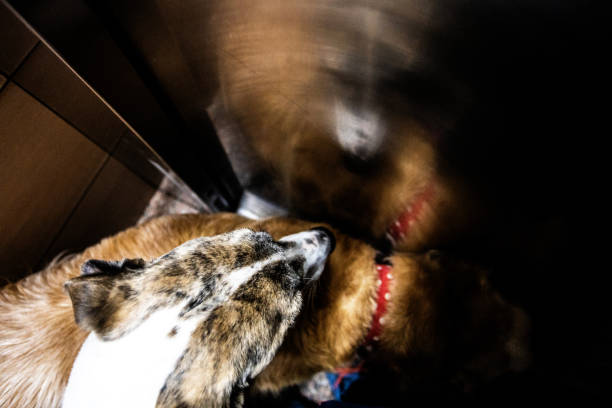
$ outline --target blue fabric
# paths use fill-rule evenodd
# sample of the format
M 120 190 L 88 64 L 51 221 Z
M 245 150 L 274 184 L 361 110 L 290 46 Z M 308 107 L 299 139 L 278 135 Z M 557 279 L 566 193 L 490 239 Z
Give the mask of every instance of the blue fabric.
M 352 404 L 346 403 L 339 401 L 326 401 L 328 402 L 324 402 L 319 406 L 322 408 L 375 408 L 375 407 Z
M 333 387 L 338 378 L 339 374 L 328 372 L 326 375 L 331 387 L 332 392 L 335 400 L 338 401 L 342 401 L 342 396 L 354 381 L 355 381 L 360 377 L 360 373 L 354 373 L 346 374 L 342 379 L 340 383 L 337 387 Z

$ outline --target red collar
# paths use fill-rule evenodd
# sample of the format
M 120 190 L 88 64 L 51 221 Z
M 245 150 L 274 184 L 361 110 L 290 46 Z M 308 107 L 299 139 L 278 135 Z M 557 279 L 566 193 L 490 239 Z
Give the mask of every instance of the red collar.
M 373 316 L 372 324 L 364 342 L 366 346 L 378 341 L 384 324 L 385 314 L 387 310 L 387 304 L 390 297 L 390 282 L 393 278 L 391 265 L 383 264 L 377 264 L 376 268 L 378 272 L 379 278 L 377 282 L 378 287 L 377 302 L 376 309 Z
M 425 204 L 431 202 L 434 196 L 435 190 L 435 182 L 429 182 L 423 191 L 416 195 L 411 205 L 408 205 L 404 212 L 398 217 L 392 225 L 388 228 L 387 233 L 392 242 L 394 243 L 403 239 L 411 232 L 414 224 L 417 223 L 423 211 Z
M 363 346 L 366 352 L 370 352 L 374 344 L 379 341 L 383 326 L 385 323 L 384 316 L 387 310 L 387 305 L 390 298 L 390 282 L 393 278 L 392 271 L 392 265 L 384 264 L 376 264 L 376 268 L 379 277 L 377 283 L 378 288 L 376 309 L 374 313 L 370 329 L 364 341 Z M 331 389 L 337 389 L 344 378 L 351 373 L 357 373 L 361 371 L 363 366 L 363 360 L 364 356 L 358 351 L 355 359 L 352 363 L 345 367 L 339 367 L 334 371 L 338 375 Z

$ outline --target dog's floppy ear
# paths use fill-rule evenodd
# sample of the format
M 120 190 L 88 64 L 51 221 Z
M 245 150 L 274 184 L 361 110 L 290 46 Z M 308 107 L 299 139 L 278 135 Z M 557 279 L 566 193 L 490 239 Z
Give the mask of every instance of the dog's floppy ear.
M 145 265 L 145 261 L 139 257 L 135 259 L 125 259 L 121 261 L 110 261 L 91 259 L 84 263 L 81 268 L 82 275 L 103 274 L 115 275 L 116 274 L 127 269 L 134 270 L 142 269 Z
M 78 325 L 85 330 L 92 331 L 101 332 L 105 325 L 107 317 L 112 313 L 112 306 L 108 304 L 108 300 L 110 292 L 114 285 L 114 281 L 113 276 L 93 274 L 87 274 L 84 276 L 78 277 L 67 281 L 64 285 L 72 301 L 75 320 Z
M 144 269 L 145 263 L 144 259 L 125 259 L 121 261 L 108 261 L 91 259 L 84 263 L 81 268 L 82 276 L 67 281 L 64 285 L 72 301 L 75 320 L 78 325 L 85 330 L 92 331 L 107 339 L 118 337 L 123 333 L 127 322 L 121 322 L 111 319 L 121 306 L 121 302 L 125 303 L 125 298 L 111 297 L 111 292 L 119 280 L 119 275 L 125 273 L 138 273 Z M 119 289 L 123 289 L 126 294 L 130 288 L 126 285 L 119 285 Z

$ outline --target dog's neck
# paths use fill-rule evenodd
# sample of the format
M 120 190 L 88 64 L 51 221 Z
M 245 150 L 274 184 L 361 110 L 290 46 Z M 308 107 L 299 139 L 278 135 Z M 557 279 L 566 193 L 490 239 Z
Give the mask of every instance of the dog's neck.
M 378 277 L 377 283 L 377 288 L 376 307 L 373 314 L 372 321 L 369 331 L 365 339 L 364 345 L 366 349 L 371 349 L 373 345 L 380 340 L 380 336 L 384 327 L 388 301 L 390 300 L 390 288 L 392 284 L 393 276 L 393 266 L 389 263 L 385 263 L 377 262 L 376 269 Z
M 401 354 L 406 354 L 410 351 L 415 329 L 409 324 L 409 320 L 413 321 L 414 317 L 410 312 L 411 300 L 413 296 L 419 297 L 417 286 L 421 269 L 415 257 L 404 254 L 396 254 L 382 261 L 377 257 L 372 266 L 371 276 L 374 276 L 374 298 L 370 315 L 358 314 L 362 319 L 366 318 L 362 325 L 369 328 L 360 337 L 361 341 L 358 345 L 357 351 L 366 351 L 362 357 L 367 357 L 371 351 L 380 348 L 397 351 Z M 372 279 L 366 279 L 371 284 Z M 369 326 L 364 325 L 369 322 Z M 398 338 L 403 339 L 398 342 Z
M 421 269 L 415 257 L 404 254 L 396 254 L 390 257 L 392 278 L 389 282 L 387 296 L 386 310 L 378 341 L 380 347 L 401 355 L 408 355 L 414 346 L 416 328 L 413 324 L 418 321 L 413 314 L 412 306 L 416 300 L 422 298 L 423 294 L 419 292 L 419 279 Z
M 74 363 L 64 397 L 63 407 L 117 407 L 121 406 L 138 407 L 151 407 L 155 406 L 160 390 L 167 378 L 174 368 L 178 359 L 185 350 L 198 320 L 192 319 L 184 321 L 177 327 L 177 317 L 181 308 L 170 308 L 157 311 L 133 331 L 114 341 L 101 341 L 93 331 L 85 341 Z M 161 332 L 173 334 L 160 337 Z
M 330 259 L 320 281 L 320 287 L 310 304 L 305 306 L 308 313 L 299 318 L 272 363 L 256 379 L 257 388 L 264 390 L 275 390 L 295 383 L 284 382 L 286 378 L 302 377 L 305 381 L 316 371 L 333 371 L 350 363 L 367 338 L 377 306 L 379 272 L 376 267 L 376 251 L 370 245 L 337 233 L 336 253 Z M 413 330 L 409 327 L 411 322 L 406 310 L 418 267 L 417 262 L 406 255 L 395 255 L 388 259 L 393 266 L 384 320 L 377 344 L 379 348 L 406 351 L 413 346 Z M 295 350 L 303 350 L 298 355 Z

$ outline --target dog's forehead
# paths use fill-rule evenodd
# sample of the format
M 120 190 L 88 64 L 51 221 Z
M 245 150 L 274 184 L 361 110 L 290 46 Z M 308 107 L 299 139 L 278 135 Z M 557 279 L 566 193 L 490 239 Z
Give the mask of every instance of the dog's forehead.
M 190 240 L 177 247 L 171 252 L 177 255 L 186 255 L 194 251 L 202 251 L 215 246 L 229 248 L 233 247 L 238 248 L 245 245 L 252 245 L 267 241 L 272 241 L 272 237 L 267 232 L 255 231 L 245 228 L 209 237 L 201 237 Z
M 268 259 L 275 256 L 282 256 L 286 246 L 275 241 L 269 233 L 261 231 L 255 231 L 248 229 L 239 229 L 230 232 L 208 237 L 199 237 L 183 243 L 169 252 L 152 261 L 149 266 L 163 275 L 169 274 L 175 274 L 179 271 L 198 271 L 202 272 L 223 271 L 227 272 Z
M 222 234 L 212 237 L 208 237 L 209 240 L 217 241 L 223 243 L 230 245 L 236 244 L 240 244 L 245 242 L 249 242 L 265 240 L 273 240 L 270 234 L 266 232 L 262 231 L 256 231 L 246 228 L 242 228 L 233 231 Z

